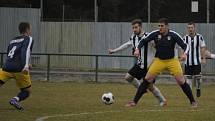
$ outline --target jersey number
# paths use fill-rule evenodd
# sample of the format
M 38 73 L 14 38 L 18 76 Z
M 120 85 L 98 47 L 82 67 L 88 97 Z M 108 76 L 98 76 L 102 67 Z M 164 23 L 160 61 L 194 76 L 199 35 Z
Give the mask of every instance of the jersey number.
M 16 46 L 12 46 L 14 47 L 9 51 L 8 56 L 8 57 L 13 58 L 13 56 L 17 47 Z

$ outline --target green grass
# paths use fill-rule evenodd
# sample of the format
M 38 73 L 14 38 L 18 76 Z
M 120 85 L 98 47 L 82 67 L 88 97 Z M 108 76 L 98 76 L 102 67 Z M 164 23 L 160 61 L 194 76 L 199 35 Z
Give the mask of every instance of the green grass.
M 20 112 L 16 110 L 8 104 L 8 100 L 16 94 L 18 90 L 15 85 L 14 81 L 10 81 L 3 86 L 0 90 L 0 121 L 35 121 L 38 117 L 47 116 L 51 116 L 61 114 L 70 114 L 66 116 L 54 117 L 50 117 L 44 121 L 215 121 L 215 85 L 203 86 L 202 91 L 203 91 L 202 96 L 198 100 L 199 106 L 195 111 L 191 108 L 188 101 L 184 95 L 179 87 L 175 85 L 158 85 L 158 86 L 168 100 L 168 106 L 163 108 L 158 106 L 157 100 L 153 97 L 151 93 L 147 93 L 141 100 L 137 106 L 133 108 L 127 108 L 123 106 L 133 97 L 135 92 L 135 88 L 130 85 L 126 84 L 109 84 L 81 83 L 61 82 L 63 83 L 33 82 L 33 92 L 31 97 L 27 100 L 21 103 L 25 109 L 24 111 Z M 114 104 L 109 106 L 101 103 L 101 95 L 106 91 L 111 91 L 114 95 L 116 99 Z M 77 114 L 84 113 L 86 112 L 89 114 L 73 115 L 71 114 Z M 97 112 L 102 112 L 104 113 L 94 113 Z

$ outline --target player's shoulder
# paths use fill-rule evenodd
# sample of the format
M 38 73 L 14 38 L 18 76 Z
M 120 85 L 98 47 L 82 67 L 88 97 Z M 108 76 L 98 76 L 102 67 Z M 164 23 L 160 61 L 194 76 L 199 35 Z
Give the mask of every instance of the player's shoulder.
M 189 34 L 186 34 L 182 37 L 185 39 L 190 37 Z
M 159 30 L 158 29 L 153 31 L 152 30 L 149 34 L 148 32 L 148 36 L 150 34 L 155 34 L 153 33 L 159 34 Z
M 181 39 L 181 35 L 177 32 L 172 30 L 169 30 L 170 35 L 177 37 L 180 37 Z
M 177 32 L 173 30 L 169 30 L 169 33 L 175 35 L 179 35 L 179 33 L 177 33 Z
M 17 36 L 13 38 L 12 38 L 10 42 L 10 44 L 19 43 L 23 42 L 24 40 L 23 36 Z
M 202 34 L 198 33 L 196 33 L 196 37 L 197 36 L 203 37 Z

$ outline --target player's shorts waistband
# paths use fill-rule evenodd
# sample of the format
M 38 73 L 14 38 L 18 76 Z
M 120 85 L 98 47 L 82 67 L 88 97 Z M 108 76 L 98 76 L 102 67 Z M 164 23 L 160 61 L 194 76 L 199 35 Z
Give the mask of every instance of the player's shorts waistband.
M 179 60 L 179 59 L 175 57 L 176 58 L 166 59 L 161 59 L 156 57 L 155 60 L 164 61 L 164 62 L 168 61 Z

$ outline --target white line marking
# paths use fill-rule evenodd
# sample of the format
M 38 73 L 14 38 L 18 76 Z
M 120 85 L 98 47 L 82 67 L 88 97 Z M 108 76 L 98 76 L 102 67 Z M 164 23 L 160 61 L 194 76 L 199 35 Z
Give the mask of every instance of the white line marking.
M 118 110 L 114 111 L 107 111 L 91 112 L 76 113 L 66 114 L 61 114 L 46 116 L 40 117 L 35 120 L 36 121 L 45 121 L 46 119 L 60 117 L 70 117 L 74 116 L 89 115 L 99 114 L 110 113 L 115 113 L 128 112 L 130 111 L 128 111 Z M 131 111 L 129 112 L 138 112 L 138 113 L 143 112 L 191 112 L 204 111 L 199 109 L 197 110 L 198 109 L 194 110 L 196 109 L 184 110 L 164 110 L 166 109 L 162 110 L 163 109 L 157 110 L 150 109 L 147 109 L 143 110 Z

